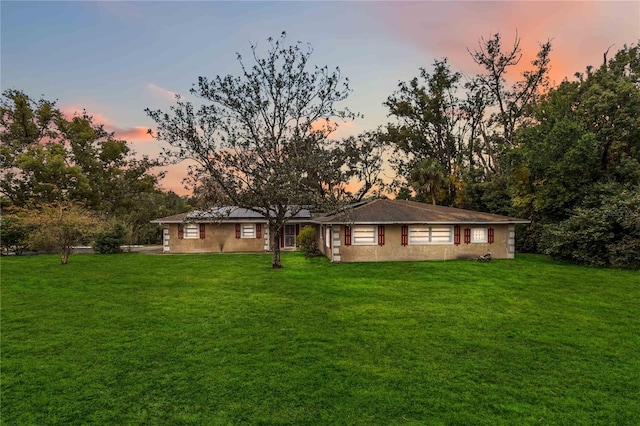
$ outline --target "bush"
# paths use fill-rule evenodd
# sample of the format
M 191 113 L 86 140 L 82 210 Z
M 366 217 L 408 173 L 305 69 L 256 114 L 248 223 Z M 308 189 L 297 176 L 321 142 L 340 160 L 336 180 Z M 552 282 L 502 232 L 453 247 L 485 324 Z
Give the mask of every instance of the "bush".
M 32 227 L 26 225 L 23 218 L 17 214 L 9 213 L 3 213 L 2 217 L 0 217 L 0 242 L 1 254 L 4 255 L 12 253 L 16 255 L 21 255 L 28 246 L 28 238 L 29 234 L 32 230 Z
M 124 236 L 125 232 L 122 224 L 118 223 L 107 230 L 99 233 L 95 236 L 95 240 L 93 246 L 94 251 L 99 254 L 113 254 L 121 252 L 121 247 L 124 243 Z
M 318 245 L 318 238 L 316 228 L 311 226 L 304 226 L 300 231 L 297 237 L 296 241 L 299 248 L 305 251 L 307 257 L 312 257 L 316 256 L 321 255 Z
M 609 260 L 607 246 L 616 238 L 606 214 L 598 209 L 577 209 L 570 218 L 558 224 L 546 225 L 543 230 L 540 243 L 540 247 L 544 253 L 549 255 L 556 259 L 589 266 L 609 266 Z
M 544 226 L 540 241 L 540 248 L 546 253 L 557 259 L 590 266 L 611 266 L 625 268 L 640 269 L 640 186 L 626 190 L 621 190 L 616 194 L 597 194 L 594 200 L 587 200 L 582 203 L 590 206 L 577 208 L 573 211 L 570 218 L 557 224 L 548 225 Z

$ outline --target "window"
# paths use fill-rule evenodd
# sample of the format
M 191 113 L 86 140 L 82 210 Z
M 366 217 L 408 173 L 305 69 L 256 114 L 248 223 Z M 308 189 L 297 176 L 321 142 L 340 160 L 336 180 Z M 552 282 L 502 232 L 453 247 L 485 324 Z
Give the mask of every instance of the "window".
M 184 225 L 184 231 L 183 238 L 186 239 L 199 239 L 200 237 L 200 228 L 199 224 L 198 224 L 189 223 Z
M 325 244 L 327 248 L 331 248 L 331 229 L 330 227 L 326 227 L 325 230 Z
M 352 245 L 378 245 L 378 228 L 375 226 L 356 226 L 352 228 Z
M 255 224 L 242 224 L 241 227 L 241 238 L 256 238 L 256 233 Z
M 485 228 L 472 228 L 471 231 L 471 243 L 486 243 L 488 242 L 487 233 L 487 229 Z
M 408 241 L 410 245 L 439 244 L 448 244 L 452 242 L 452 227 L 440 227 L 418 226 L 409 227 L 408 236 Z

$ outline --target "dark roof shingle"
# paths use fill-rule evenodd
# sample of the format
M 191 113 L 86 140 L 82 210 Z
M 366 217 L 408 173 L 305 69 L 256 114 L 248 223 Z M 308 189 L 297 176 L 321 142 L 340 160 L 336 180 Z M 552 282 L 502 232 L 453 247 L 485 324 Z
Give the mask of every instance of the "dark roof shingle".
M 355 223 L 368 224 L 383 223 L 387 224 L 408 223 L 441 223 L 445 224 L 466 223 L 502 223 L 506 224 L 521 223 L 528 223 L 530 221 L 511 217 L 456 208 L 434 205 L 404 200 L 377 199 L 370 202 L 323 217 L 318 222 L 325 223 Z

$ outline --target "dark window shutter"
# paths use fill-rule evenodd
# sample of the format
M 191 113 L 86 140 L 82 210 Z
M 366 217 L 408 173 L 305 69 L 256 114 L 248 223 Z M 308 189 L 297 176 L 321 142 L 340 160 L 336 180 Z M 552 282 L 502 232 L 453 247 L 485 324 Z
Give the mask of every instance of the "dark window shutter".
M 235 237 L 236 239 L 240 239 L 241 237 L 241 224 L 237 223 L 236 225 L 235 223 Z
M 280 231 L 280 244 L 281 248 L 284 248 L 285 246 L 285 226 L 283 226 Z
M 404 246 L 408 245 L 408 226 L 406 225 L 402 225 L 401 230 L 401 245 Z
M 488 231 L 488 242 L 489 244 L 493 244 L 494 242 L 494 230 L 493 228 L 489 228 Z
M 256 224 L 256 238 L 258 239 L 262 238 L 262 224 L 258 224 L 260 223 Z
M 300 230 L 300 224 L 296 224 L 295 227 L 295 232 L 296 238 L 298 237 Z
M 455 225 L 457 226 L 454 226 L 454 244 L 456 245 L 460 245 L 461 241 L 460 240 L 461 235 L 460 230 L 461 232 L 461 228 L 459 225 Z
M 206 224 L 202 223 L 200 224 L 199 225 L 199 238 L 201 239 L 205 239 L 205 225 Z
M 467 228 L 465 228 L 464 233 L 464 242 L 465 244 L 469 244 L 471 241 L 471 229 Z
M 379 225 L 381 226 L 378 226 L 378 244 L 379 246 L 383 246 L 385 242 L 384 240 L 385 238 L 385 228 L 383 225 Z
M 352 231 L 350 226 L 345 226 L 344 239 L 345 246 L 350 246 L 352 243 L 351 239 L 352 237 L 351 231 Z
M 178 239 L 183 239 L 184 237 L 184 225 L 182 224 L 178 224 Z

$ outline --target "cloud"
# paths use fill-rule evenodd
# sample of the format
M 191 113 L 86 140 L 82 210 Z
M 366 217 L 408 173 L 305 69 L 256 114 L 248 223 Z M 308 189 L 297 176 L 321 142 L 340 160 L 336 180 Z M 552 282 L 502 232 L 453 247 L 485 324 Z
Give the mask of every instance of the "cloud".
M 155 139 L 147 133 L 148 127 L 139 126 L 124 128 L 119 127 L 105 115 L 101 113 L 86 110 L 86 113 L 93 118 L 93 124 L 102 124 L 107 132 L 114 132 L 117 139 L 129 141 L 150 141 Z M 76 116 L 82 115 L 84 110 L 82 108 L 72 105 L 61 107 L 61 111 L 66 119 L 69 120 Z
M 147 83 L 147 89 L 154 97 L 166 100 L 174 101 L 178 93 L 174 92 L 152 83 Z
M 473 61 L 467 49 L 473 50 L 477 48 L 480 37 L 487 39 L 497 32 L 501 32 L 504 48 L 512 47 L 517 33 L 520 38 L 523 57 L 520 63 L 508 77 L 514 80 L 524 70 L 529 68 L 540 44 L 552 39 L 551 67 L 550 78 L 558 84 L 565 77 L 572 78 L 576 71 L 583 71 L 587 65 L 599 65 L 604 51 L 614 42 L 616 49 L 622 48 L 623 43 L 637 43 L 640 27 L 637 19 L 640 12 L 640 3 L 636 2 L 477 2 L 400 2 L 380 3 L 377 12 L 386 24 L 381 30 L 388 31 L 388 36 L 425 53 L 425 69 L 431 65 L 431 58 L 448 57 L 453 69 L 471 76 L 482 71 Z
M 345 121 L 330 121 L 329 123 L 324 119 L 320 119 L 311 123 L 311 130 L 316 131 L 322 131 L 327 132 L 329 125 L 332 129 L 329 135 L 332 138 L 340 138 L 350 136 L 350 133 L 354 126 L 353 122 Z
M 116 138 L 125 140 L 130 141 L 150 141 L 155 139 L 152 136 L 148 134 L 148 127 L 137 126 L 139 127 L 135 127 L 123 129 L 114 129 L 115 135 Z
M 101 124 L 105 126 L 105 128 L 109 128 L 113 127 L 111 121 L 104 115 L 100 113 L 94 113 L 80 107 L 72 105 L 61 107 L 61 111 L 65 119 L 70 120 L 75 116 L 81 116 L 84 111 L 93 118 L 94 124 Z

